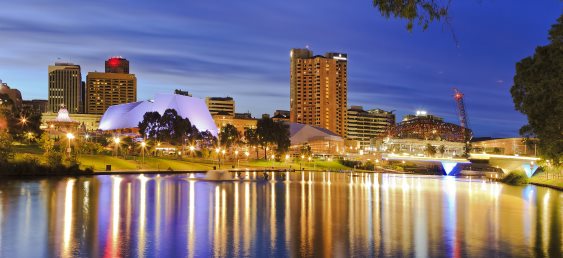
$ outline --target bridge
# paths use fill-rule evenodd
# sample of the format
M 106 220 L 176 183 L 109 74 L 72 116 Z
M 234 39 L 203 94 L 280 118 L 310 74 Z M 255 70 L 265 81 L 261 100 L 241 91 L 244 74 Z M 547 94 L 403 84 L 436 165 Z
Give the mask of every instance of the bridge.
M 501 169 L 505 174 L 513 170 L 523 169 L 528 177 L 532 176 L 538 168 L 537 162 L 541 158 L 512 155 L 481 154 L 480 154 L 472 153 L 469 159 L 459 158 L 441 158 L 418 156 L 412 156 L 392 154 L 383 155 L 383 160 L 404 161 L 412 161 L 416 162 L 440 164 L 447 175 L 453 175 L 458 164 L 471 164 L 471 160 L 487 160 L 490 166 Z

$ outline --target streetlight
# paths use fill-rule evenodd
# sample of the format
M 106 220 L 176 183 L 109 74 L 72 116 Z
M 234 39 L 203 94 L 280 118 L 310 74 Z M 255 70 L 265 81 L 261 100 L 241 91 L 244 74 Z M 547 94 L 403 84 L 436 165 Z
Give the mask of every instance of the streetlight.
M 273 154 L 271 155 L 272 163 L 272 169 L 274 167 L 275 155 Z
M 142 164 L 144 164 L 144 155 L 145 157 L 144 153 L 144 150 L 146 146 L 146 142 L 142 141 L 144 142 L 141 142 L 142 156 Z
M 195 148 L 192 144 L 190 147 L 189 145 L 189 149 L 190 151 L 192 157 L 193 155 L 194 150 L 195 152 Z
M 71 140 L 74 139 L 74 135 L 70 132 L 66 134 L 66 136 L 68 140 L 68 146 L 67 151 L 69 159 L 71 156 Z
M 113 139 L 115 146 L 115 155 L 117 158 L 118 147 L 120 142 L 120 138 L 118 137 L 114 137 Z
M 221 149 L 220 148 L 216 148 L 215 150 L 218 158 L 218 167 L 220 168 L 221 165 L 220 154 Z

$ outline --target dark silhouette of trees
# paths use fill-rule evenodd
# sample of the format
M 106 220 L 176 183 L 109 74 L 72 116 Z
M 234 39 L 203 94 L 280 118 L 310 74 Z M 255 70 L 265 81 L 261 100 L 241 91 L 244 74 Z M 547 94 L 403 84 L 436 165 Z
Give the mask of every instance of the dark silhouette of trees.
M 230 124 L 228 124 L 222 128 L 219 134 L 219 138 L 220 144 L 221 146 L 225 146 L 227 149 L 240 143 L 241 137 L 240 133 L 239 132 L 236 128 L 236 127 Z
M 533 56 L 527 57 L 516 64 L 516 73 L 514 77 L 514 84 L 511 89 L 511 93 L 516 110 L 526 115 L 529 123 L 520 129 L 520 134 L 526 137 L 537 137 L 539 141 L 538 146 L 541 156 L 553 160 L 555 164 L 560 164 L 563 153 L 563 14 L 549 31 L 549 37 L 550 42 L 549 45 L 537 47 Z

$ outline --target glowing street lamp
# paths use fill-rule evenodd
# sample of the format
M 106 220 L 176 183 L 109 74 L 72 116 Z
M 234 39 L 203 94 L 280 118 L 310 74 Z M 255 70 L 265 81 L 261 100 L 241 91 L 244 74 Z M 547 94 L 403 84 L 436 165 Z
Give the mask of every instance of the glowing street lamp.
M 119 137 L 114 137 L 113 140 L 115 147 L 115 155 L 117 158 L 118 146 L 119 148 L 120 139 Z
M 66 136 L 68 140 L 68 145 L 67 150 L 68 156 L 70 159 L 71 153 L 71 140 L 75 138 L 74 134 L 73 134 L 69 132 L 69 133 L 66 134 Z

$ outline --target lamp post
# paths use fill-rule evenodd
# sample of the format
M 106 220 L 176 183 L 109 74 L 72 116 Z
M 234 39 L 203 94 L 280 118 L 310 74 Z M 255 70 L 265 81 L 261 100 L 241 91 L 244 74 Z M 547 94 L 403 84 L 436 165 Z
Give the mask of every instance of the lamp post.
M 305 157 L 304 155 L 301 155 L 300 164 L 300 170 L 302 170 L 302 163 Z
M 238 169 L 239 165 L 239 161 L 238 156 L 239 152 L 237 149 L 235 152 L 235 159 L 236 157 L 237 164 L 236 168 Z
M 225 152 L 226 152 L 224 148 L 221 152 L 223 159 L 223 163 L 225 159 Z
M 115 155 L 117 158 L 117 154 L 120 141 L 120 138 L 116 137 L 113 138 L 113 139 L 115 147 Z
M 74 135 L 70 132 L 66 134 L 66 136 L 68 140 L 68 145 L 67 150 L 68 156 L 70 159 L 71 155 L 71 140 L 74 139 Z
M 274 167 L 275 155 L 273 154 L 271 155 L 272 163 L 272 169 Z
M 144 142 L 141 142 L 141 146 L 142 158 L 142 163 L 141 163 L 143 166 L 145 157 L 144 151 L 146 146 L 146 142 L 142 141 Z
M 220 170 L 220 150 L 221 152 L 220 148 L 216 148 L 215 150 L 217 155 L 218 161 L 218 166 Z

